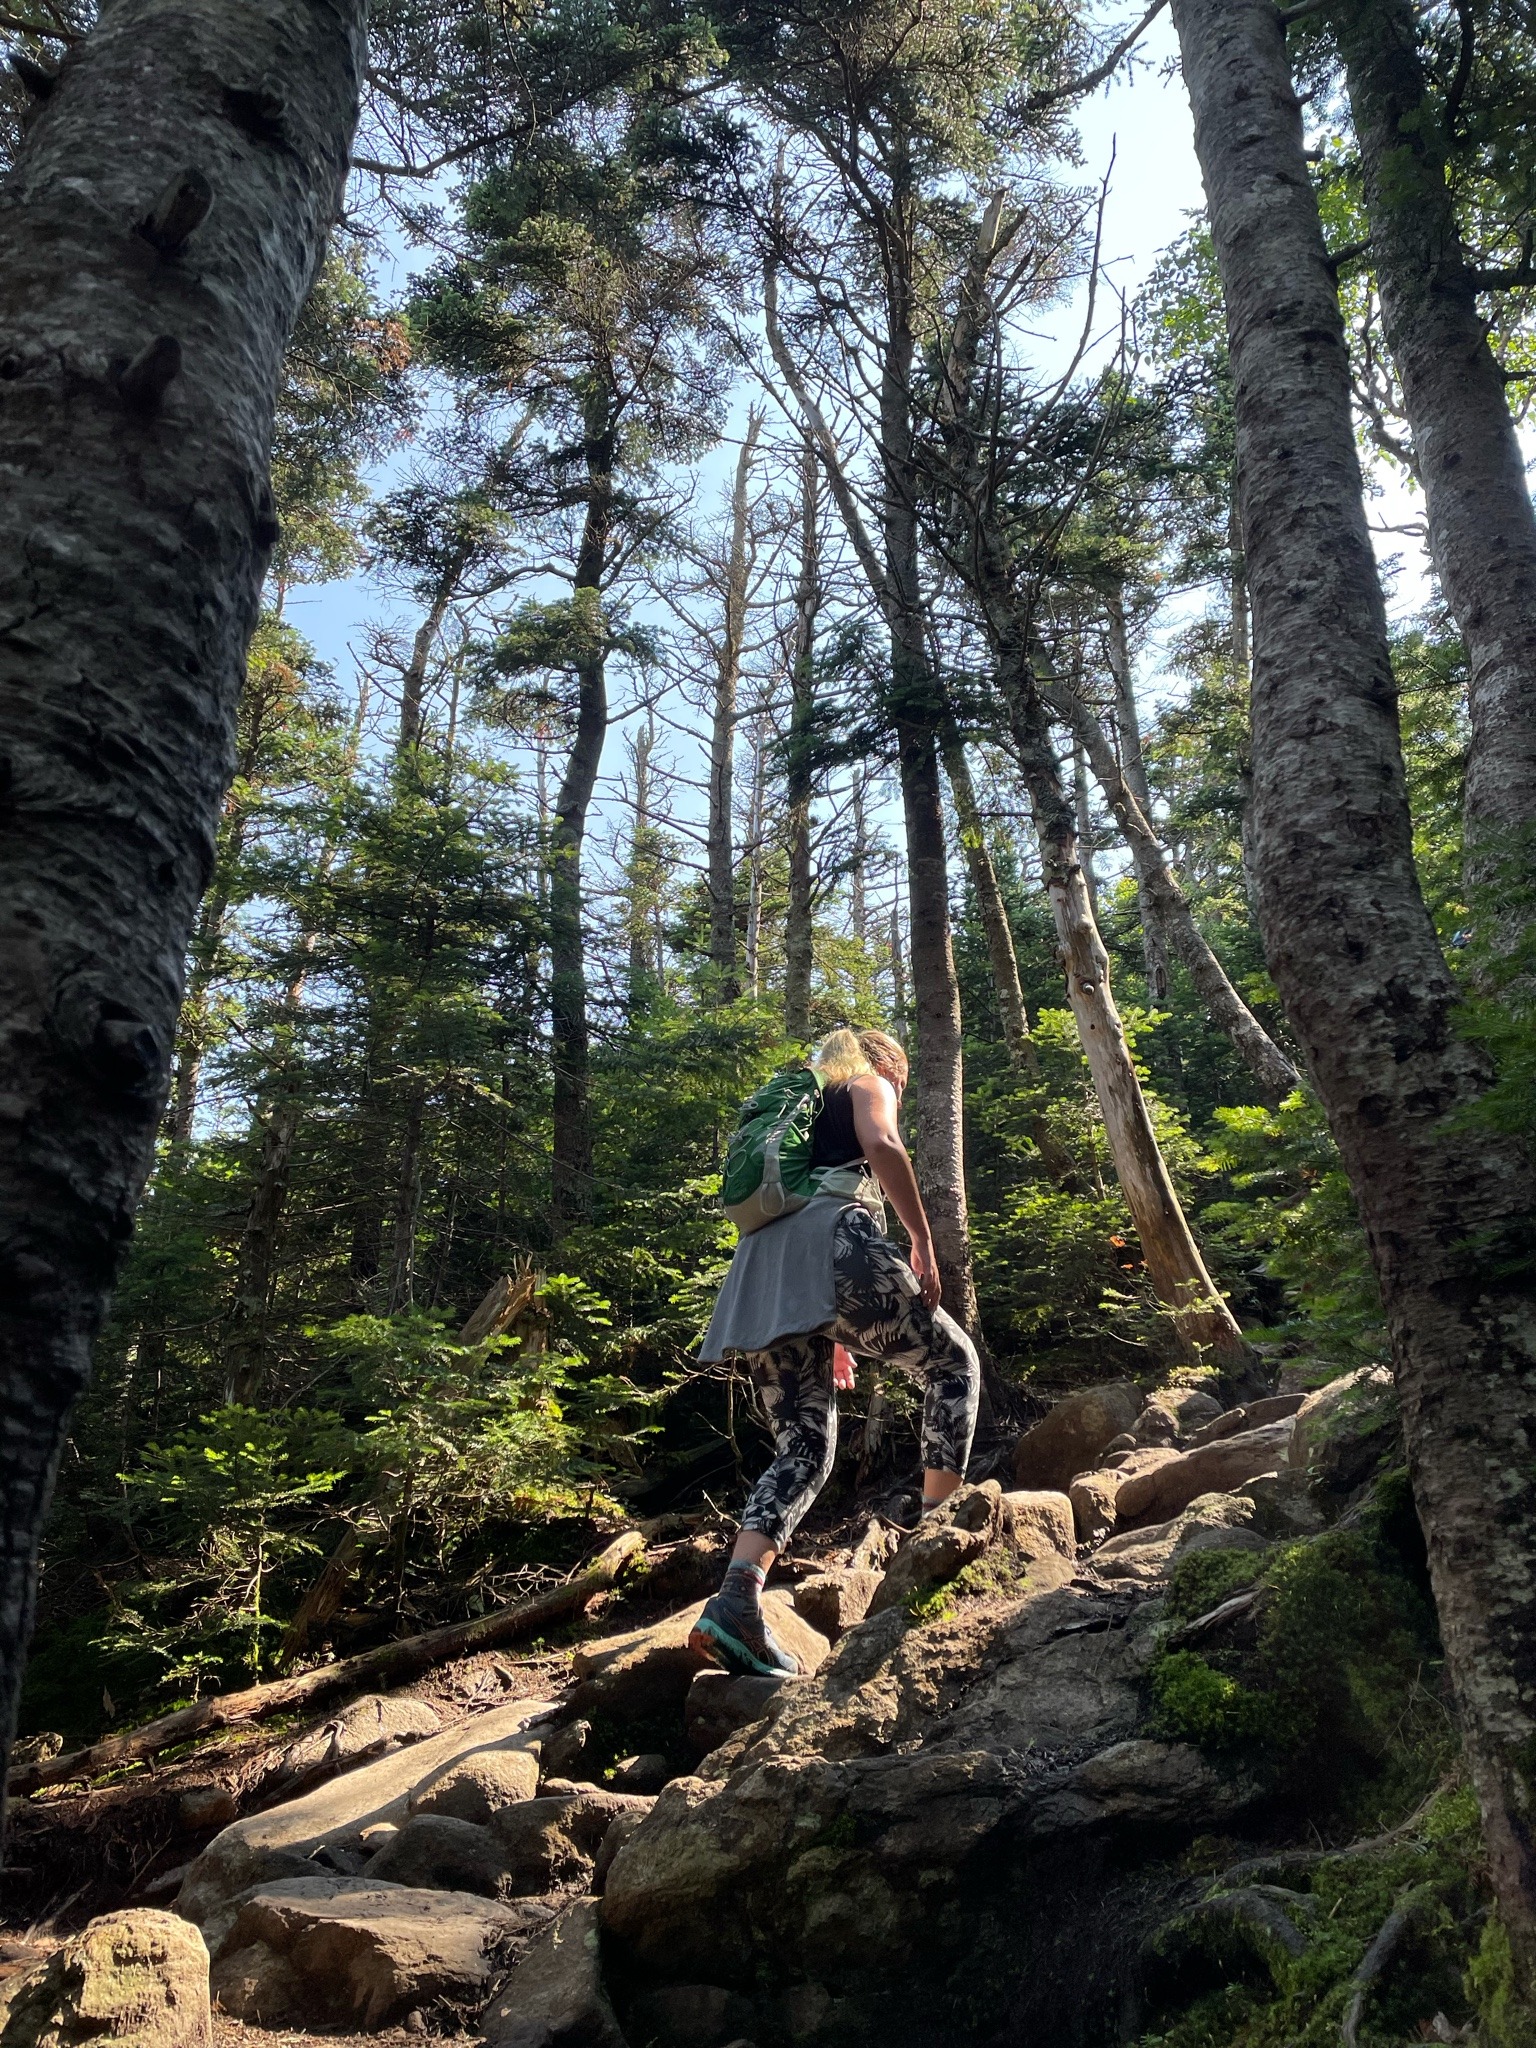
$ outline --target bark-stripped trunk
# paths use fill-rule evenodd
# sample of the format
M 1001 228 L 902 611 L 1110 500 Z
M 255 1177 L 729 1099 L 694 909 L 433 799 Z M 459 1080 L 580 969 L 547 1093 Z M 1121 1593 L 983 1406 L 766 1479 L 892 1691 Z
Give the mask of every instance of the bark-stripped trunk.
M 1266 955 L 1352 1180 L 1387 1308 L 1412 1477 L 1471 1771 L 1482 1807 L 1491 1871 L 1526 2001 L 1536 1992 L 1536 1323 L 1527 1262 L 1536 1179 L 1522 1147 L 1492 1132 L 1454 1127 L 1491 1079 L 1483 1056 L 1456 1036 L 1457 989 L 1445 967 L 1415 874 L 1385 616 L 1361 495 L 1344 332 L 1305 159 L 1302 127 L 1277 14 L 1269 0 L 1173 0 L 1226 301 L 1232 356 L 1243 520 L 1254 616 L 1254 842 Z
M 864 784 L 861 780 L 855 784 L 852 799 L 854 841 L 851 862 L 850 889 L 850 916 L 854 935 L 862 949 L 868 944 L 868 913 L 866 879 L 869 847 Z
M 721 637 L 717 650 L 708 798 L 707 865 L 710 919 L 709 954 L 720 978 L 721 999 L 733 1002 L 740 994 L 735 898 L 735 869 L 733 835 L 733 771 L 738 693 L 749 593 L 749 477 L 763 416 L 754 409 L 739 453 L 732 496 L 732 518 L 723 594 Z
M 656 891 L 653 869 L 650 766 L 655 743 L 654 719 L 649 719 L 630 742 L 633 773 L 633 823 L 628 877 L 629 977 L 627 1005 L 632 1018 L 647 1010 L 657 988 L 650 920 Z
M 417 1079 L 410 1084 L 405 1103 L 393 1208 L 391 1265 L 388 1304 L 389 1313 L 398 1313 L 414 1301 L 416 1240 L 422 1185 L 421 1155 L 425 1114 L 425 1083 Z
M 1039 1075 L 1039 1057 L 1030 1032 L 1012 932 L 975 794 L 962 737 L 952 721 L 947 721 L 942 734 L 942 758 L 954 801 L 961 845 L 986 936 L 993 983 L 1010 1063 L 1019 1071 Z
M 809 444 L 802 450 L 800 560 L 794 602 L 794 624 L 790 666 L 791 708 L 786 778 L 789 891 L 786 924 L 785 1035 L 794 1043 L 810 1036 L 810 998 L 813 963 L 813 889 L 811 831 L 813 784 L 814 656 L 816 626 L 822 600 L 816 464 Z
M 1398 372 L 1425 501 L 1430 552 L 1468 654 L 1470 738 L 1466 779 L 1466 853 L 1468 894 L 1495 945 L 1518 937 L 1518 920 L 1499 913 L 1500 877 L 1522 850 L 1527 864 L 1536 856 L 1536 526 L 1526 469 L 1458 228 L 1447 172 L 1444 116 L 1427 88 L 1411 0 L 1353 0 L 1333 12 L 1359 145 L 1370 233 L 1370 262 L 1379 290 L 1385 336 Z
M 69 55 L 0 195 L 0 746 L 0 1062 L 5 1088 L 0 1150 L 0 1752 L 8 1745 L 32 1609 L 37 1541 L 61 1444 L 153 1155 L 194 915 L 212 866 L 219 809 L 232 766 L 240 680 L 275 524 L 267 470 L 280 361 L 340 202 L 363 57 L 360 0 L 119 0 Z
M 1122 584 L 1113 584 L 1105 600 L 1109 663 L 1115 687 L 1115 717 L 1120 763 L 1125 785 L 1143 817 L 1150 821 L 1153 814 L 1141 740 Z M 1154 1006 L 1166 1002 L 1170 988 L 1168 949 L 1161 922 L 1149 899 L 1140 860 L 1135 861 L 1149 998 Z M 1093 756 L 1085 741 L 1083 750 Z
M 1078 856 L 1089 906 L 1096 923 L 1099 916 L 1098 888 L 1093 856 L 1093 831 L 1087 763 L 1081 744 L 1073 743 L 1073 788 Z
M 413 638 L 411 655 L 403 672 L 396 752 L 402 757 L 419 747 L 424 733 L 424 703 L 426 682 L 432 649 L 441 630 L 460 576 L 463 572 L 463 558 L 456 558 L 441 577 L 430 604 Z
M 1053 712 L 1067 724 L 1087 755 L 1133 857 L 1144 916 L 1156 923 L 1161 943 L 1183 961 L 1211 1020 L 1227 1034 L 1266 1102 L 1274 1107 L 1299 1085 L 1299 1076 L 1236 990 L 1197 925 L 1191 907 L 1164 856 L 1158 835 L 1132 792 L 1095 713 L 1069 688 L 1042 683 L 1042 692 Z M 1036 654 L 1037 674 L 1049 674 Z
M 974 1337 L 979 1335 L 964 1173 L 962 1019 L 951 932 L 947 849 L 938 750 L 944 708 L 938 680 L 932 670 L 920 569 L 918 510 L 920 479 L 912 405 L 916 306 L 910 164 L 898 144 L 892 173 L 893 201 L 883 226 L 887 327 L 882 353 L 880 395 L 881 532 L 884 560 L 884 604 L 891 641 L 891 695 L 907 846 L 910 963 L 917 1045 L 917 1095 L 914 1155 L 943 1281 L 943 1305 Z
M 1022 773 L 1031 801 L 1046 890 L 1053 911 L 1070 1004 L 1092 1075 L 1116 1172 L 1154 1289 L 1169 1309 L 1180 1342 L 1191 1357 L 1218 1366 L 1244 1384 L 1258 1379 L 1256 1357 L 1207 1271 L 1164 1162 L 1110 986 L 1108 958 L 1094 917 L 1077 835 L 1074 805 L 1064 786 L 1044 708 L 1018 666 L 1005 676 L 1010 715 Z
M 753 773 L 748 817 L 749 873 L 747 924 L 744 943 L 744 956 L 749 991 L 754 1000 L 760 996 L 762 976 L 761 945 L 763 923 L 767 778 L 766 746 L 760 723 L 753 742 Z
M 906 1019 L 908 1007 L 908 987 L 899 902 L 893 902 L 890 914 L 889 942 L 892 983 L 892 1018 L 900 1024 Z
M 589 1048 L 584 945 L 583 843 L 607 728 L 606 658 L 601 649 L 582 659 L 576 669 L 578 692 L 576 734 L 556 798 L 550 842 L 550 928 L 553 1097 L 552 1223 L 555 1235 L 591 1215 L 593 1157 L 588 1075 Z M 573 585 L 576 593 L 600 593 L 604 584 L 612 519 L 614 434 L 605 416 L 592 433 L 585 449 L 588 495 Z

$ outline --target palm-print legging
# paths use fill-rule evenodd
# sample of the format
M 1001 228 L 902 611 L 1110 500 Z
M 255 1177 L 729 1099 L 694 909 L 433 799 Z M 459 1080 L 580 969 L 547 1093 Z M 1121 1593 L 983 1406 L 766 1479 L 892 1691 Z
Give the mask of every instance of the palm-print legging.
M 976 1350 L 960 1326 L 942 1309 L 930 1310 L 922 1303 L 914 1273 L 864 1209 L 850 1207 L 839 1220 L 834 1236 L 836 1320 L 829 1330 L 787 1337 L 749 1360 L 753 1383 L 776 1439 L 776 1458 L 750 1494 L 741 1527 L 762 1535 L 782 1550 L 830 1475 L 837 1445 L 837 1406 L 831 1375 L 835 1341 L 927 1380 L 921 1434 L 924 1467 L 964 1474 L 975 1426 L 980 1376 Z

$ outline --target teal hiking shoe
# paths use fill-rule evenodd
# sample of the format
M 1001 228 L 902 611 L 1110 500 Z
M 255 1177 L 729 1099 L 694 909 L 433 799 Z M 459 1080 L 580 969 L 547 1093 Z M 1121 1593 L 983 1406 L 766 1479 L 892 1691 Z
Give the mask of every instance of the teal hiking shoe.
M 689 1647 L 699 1656 L 734 1675 L 755 1675 L 781 1677 L 800 1675 L 800 1662 L 778 1643 L 760 1612 L 755 1614 L 720 1593 L 709 1599 L 689 1636 Z

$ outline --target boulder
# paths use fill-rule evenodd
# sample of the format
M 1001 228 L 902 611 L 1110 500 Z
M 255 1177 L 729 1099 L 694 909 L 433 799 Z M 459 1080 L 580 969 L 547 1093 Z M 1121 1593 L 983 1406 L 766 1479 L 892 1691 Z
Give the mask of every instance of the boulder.
M 1126 1454 L 1115 1454 L 1113 1465 L 1104 1465 L 1075 1479 L 1068 1492 L 1080 1541 L 1094 1543 L 1115 1527 L 1117 1518 L 1122 1515 L 1121 1498 L 1123 1488 L 1132 1480 L 1152 1475 L 1164 1467 L 1178 1462 L 1183 1454 L 1168 1446 L 1147 1446 Z
M 86 2042 L 108 2041 L 130 2048 L 212 2048 L 208 1952 L 200 1932 L 173 1913 L 146 1908 L 132 1908 L 100 1916 L 67 1940 L 53 1955 L 7 1982 L 0 1993 L 0 2037 L 8 2048 L 82 2048 Z
M 600 1893 L 604 1888 L 607 1873 L 617 1853 L 645 1821 L 654 1802 L 648 1799 L 613 1817 L 602 1839 L 594 1861 L 590 1883 L 592 1893 Z
M 577 1719 L 566 1724 L 548 1736 L 540 1746 L 540 1766 L 544 1779 L 574 1778 L 592 1735 L 592 1724 L 584 1719 Z
M 520 1749 L 479 1749 L 451 1761 L 412 1789 L 408 1803 L 411 1814 L 436 1814 L 484 1826 L 500 1808 L 534 1797 L 539 1785 L 540 1758 L 537 1746 Z
M 406 1887 L 457 1891 L 493 1898 L 513 1895 L 510 1864 L 505 1851 L 488 1826 L 431 1811 L 411 1816 L 365 1865 L 368 1880 Z
M 800 1681 L 766 1676 L 734 1676 L 718 1669 L 698 1672 L 685 1701 L 685 1725 L 689 1743 L 699 1757 L 710 1753 L 737 1731 L 761 1720 L 786 1685 L 795 1685 Z
M 1224 1411 L 1196 1432 L 1191 1440 L 1190 1447 L 1196 1448 L 1251 1428 L 1261 1427 L 1296 1414 L 1305 1399 L 1305 1395 L 1299 1394 L 1279 1394 Z
M 202 1926 L 212 1912 L 255 1884 L 312 1874 L 314 1854 L 325 1845 L 360 1851 L 364 1831 L 376 1824 L 405 1822 L 413 1789 L 460 1756 L 495 1747 L 526 1748 L 535 1738 L 529 1730 L 555 1710 L 550 1702 L 522 1700 L 476 1716 L 457 1727 L 337 1777 L 298 1798 L 232 1823 L 213 1839 L 191 1866 L 177 1900 L 177 1912 Z
M 1060 1492 L 1020 1490 L 1004 1493 L 1001 1499 L 1001 1526 L 1004 1537 L 1026 1558 L 1042 1560 L 1058 1556 L 1070 1561 L 1075 1560 L 1077 1540 L 1073 1508 L 1069 1496 Z
M 1081 1543 L 1092 1545 L 1099 1542 L 1112 1531 L 1115 1525 L 1115 1506 L 1121 1482 L 1119 1471 L 1111 1468 L 1102 1468 L 1080 1475 L 1072 1481 L 1068 1498 L 1072 1508 L 1077 1536 Z
M 1264 1550 L 1267 1546 L 1266 1532 L 1260 1531 L 1258 1511 L 1252 1501 L 1236 1495 L 1213 1494 L 1196 1498 L 1176 1519 L 1116 1535 L 1104 1543 L 1090 1560 L 1093 1572 L 1103 1580 L 1149 1584 L 1164 1580 L 1177 1560 L 1193 1551 L 1212 1549 Z
M 740 1994 L 715 1984 L 667 1985 L 641 1995 L 631 2006 L 631 2031 L 641 2040 L 654 2040 L 669 2048 L 722 2048 L 745 2037 L 758 2023 L 758 2009 Z
M 577 1683 L 568 1701 L 569 1711 L 584 1716 L 599 1714 L 606 1718 L 647 1717 L 681 1711 L 689 1687 L 700 1666 L 698 1656 L 688 1646 L 688 1638 L 705 1603 L 701 1601 L 655 1624 L 580 1646 L 572 1659 Z M 776 1638 L 800 1662 L 803 1671 L 813 1671 L 828 1653 L 828 1639 L 797 1614 L 788 1595 L 778 1588 L 764 1595 L 763 1606 Z
M 626 1812 L 648 1812 L 655 1801 L 641 1795 L 596 1790 L 559 1797 L 543 1797 L 501 1810 L 491 1822 L 491 1830 L 505 1858 L 508 1892 L 515 1896 L 538 1895 L 575 1882 L 585 1883 L 593 1868 L 595 1857 L 613 1819 Z
M 723 1533 L 696 1534 L 648 1555 L 644 1584 L 645 1597 L 661 1601 L 684 1603 L 708 1596 L 718 1585 L 725 1569 L 728 1547 Z
M 1095 1465 L 1108 1442 L 1132 1429 L 1143 1405 L 1139 1391 L 1128 1383 L 1113 1383 L 1106 1386 L 1081 1390 L 1058 1401 L 1044 1418 L 1023 1434 L 1014 1448 L 1012 1463 L 1013 1484 L 1020 1489 L 1065 1491 L 1074 1477 Z
M 1307 1471 L 1288 1465 L 1277 1473 L 1261 1475 L 1237 1489 L 1239 1495 L 1253 1502 L 1255 1512 L 1253 1525 L 1262 1535 L 1273 1540 L 1292 1540 L 1320 1533 L 1327 1525 L 1328 1518 L 1318 1504 Z
M 181 1828 L 189 1834 L 226 1826 L 238 1817 L 238 1800 L 231 1789 L 219 1782 L 190 1787 L 180 1794 L 177 1804 L 177 1816 Z
M 666 1755 L 658 1752 L 646 1752 L 623 1759 L 612 1768 L 610 1782 L 616 1791 L 653 1795 L 658 1793 L 674 1773 Z
M 1337 1494 L 1348 1494 L 1370 1477 L 1385 1458 L 1396 1454 L 1399 1439 L 1395 1392 L 1391 1372 L 1383 1366 L 1366 1366 L 1335 1380 L 1306 1397 L 1296 1414 L 1288 1462 L 1309 1469 L 1316 1483 Z
M 999 1534 L 1002 1526 L 1001 1488 L 994 1479 L 975 1486 L 962 1486 L 905 1537 L 870 1604 L 870 1616 L 908 1605 L 950 1581 L 986 1551 Z
M 1223 1403 L 1206 1389 L 1184 1385 L 1174 1385 L 1155 1390 L 1148 1398 L 1132 1432 L 1139 1444 L 1187 1440 L 1223 1413 Z M 1172 1425 L 1170 1436 L 1160 1435 L 1165 1422 Z
M 257 1887 L 241 1906 L 213 1965 L 212 1989 L 220 2008 L 240 2021 L 269 2027 L 334 2026 L 372 2032 L 397 2023 L 419 2007 L 441 2000 L 467 2005 L 483 1999 L 491 1986 L 498 1947 L 543 1916 L 462 1893 L 360 1884 L 329 1897 L 295 1896 L 286 1886 Z
M 625 2040 L 605 1991 L 601 1967 L 600 1930 L 596 1900 L 587 1898 L 572 1901 L 529 1947 L 480 2020 L 483 2038 L 494 2048 L 625 2048 Z
M 794 1604 L 797 1613 L 831 1642 L 835 1642 L 843 1632 L 864 1619 L 883 1575 L 877 1570 L 833 1569 L 800 1580 L 794 1591 Z
M 1150 1471 L 1125 1475 L 1115 1502 L 1118 1523 L 1165 1521 L 1203 1493 L 1229 1492 L 1260 1473 L 1273 1472 L 1286 1462 L 1295 1419 L 1286 1419 L 1173 1456 Z

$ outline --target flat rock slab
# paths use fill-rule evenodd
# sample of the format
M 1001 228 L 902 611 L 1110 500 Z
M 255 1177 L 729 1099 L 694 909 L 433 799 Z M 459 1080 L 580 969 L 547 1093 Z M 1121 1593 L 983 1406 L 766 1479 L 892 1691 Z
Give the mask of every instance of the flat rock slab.
M 1183 1513 L 1167 1522 L 1112 1536 L 1091 1558 L 1092 1571 L 1102 1579 L 1151 1585 L 1165 1579 L 1175 1563 L 1190 1552 L 1213 1549 L 1264 1551 L 1268 1546 L 1265 1533 L 1258 1527 L 1258 1512 L 1252 1500 L 1235 1495 L 1213 1494 L 1196 1498 Z
M 531 1927 L 541 1916 L 461 1893 L 364 1884 L 329 1897 L 297 1897 L 282 1887 L 259 1888 L 246 1899 L 222 1944 L 211 1975 L 214 1998 L 230 2017 L 269 2027 L 330 2025 L 375 2032 L 438 2000 L 468 2005 L 484 1998 L 491 1986 L 499 1944 Z
M 6 1983 L 0 1995 L 0 2033 L 10 2048 L 77 2048 L 77 2044 L 111 2042 L 130 2048 L 209 2048 L 212 2041 L 207 1950 L 200 1932 L 170 1912 L 136 1907 L 97 1918 L 43 1962 Z
M 425 1702 L 412 1698 L 383 1695 L 366 1695 L 355 1700 L 322 1723 L 299 1736 L 284 1753 L 278 1773 L 274 1774 L 272 1789 L 277 1790 L 285 1778 L 299 1777 L 331 1766 L 340 1769 L 357 1760 L 373 1756 L 401 1744 L 421 1741 L 441 1732 L 440 1716 Z
M 681 1709 L 700 1662 L 687 1641 L 705 1602 L 700 1601 L 655 1624 L 581 1646 L 572 1660 L 577 1683 L 567 1703 L 568 1711 L 579 1715 L 646 1716 Z M 796 1613 L 789 1595 L 778 1589 L 763 1595 L 763 1609 L 779 1642 L 800 1661 L 803 1673 L 816 1670 L 831 1649 L 827 1638 Z
M 527 1747 L 537 1739 L 530 1729 L 556 1711 L 552 1702 L 524 1700 L 478 1715 L 456 1728 L 358 1768 L 294 1800 L 236 1822 L 218 1834 L 191 1866 L 177 1899 L 176 1911 L 199 1926 L 238 1894 L 266 1881 L 311 1874 L 313 1852 L 325 1844 L 346 1851 L 362 1851 L 363 1830 L 380 1823 L 402 1824 L 407 1818 L 411 1791 L 457 1758 L 483 1749 Z

